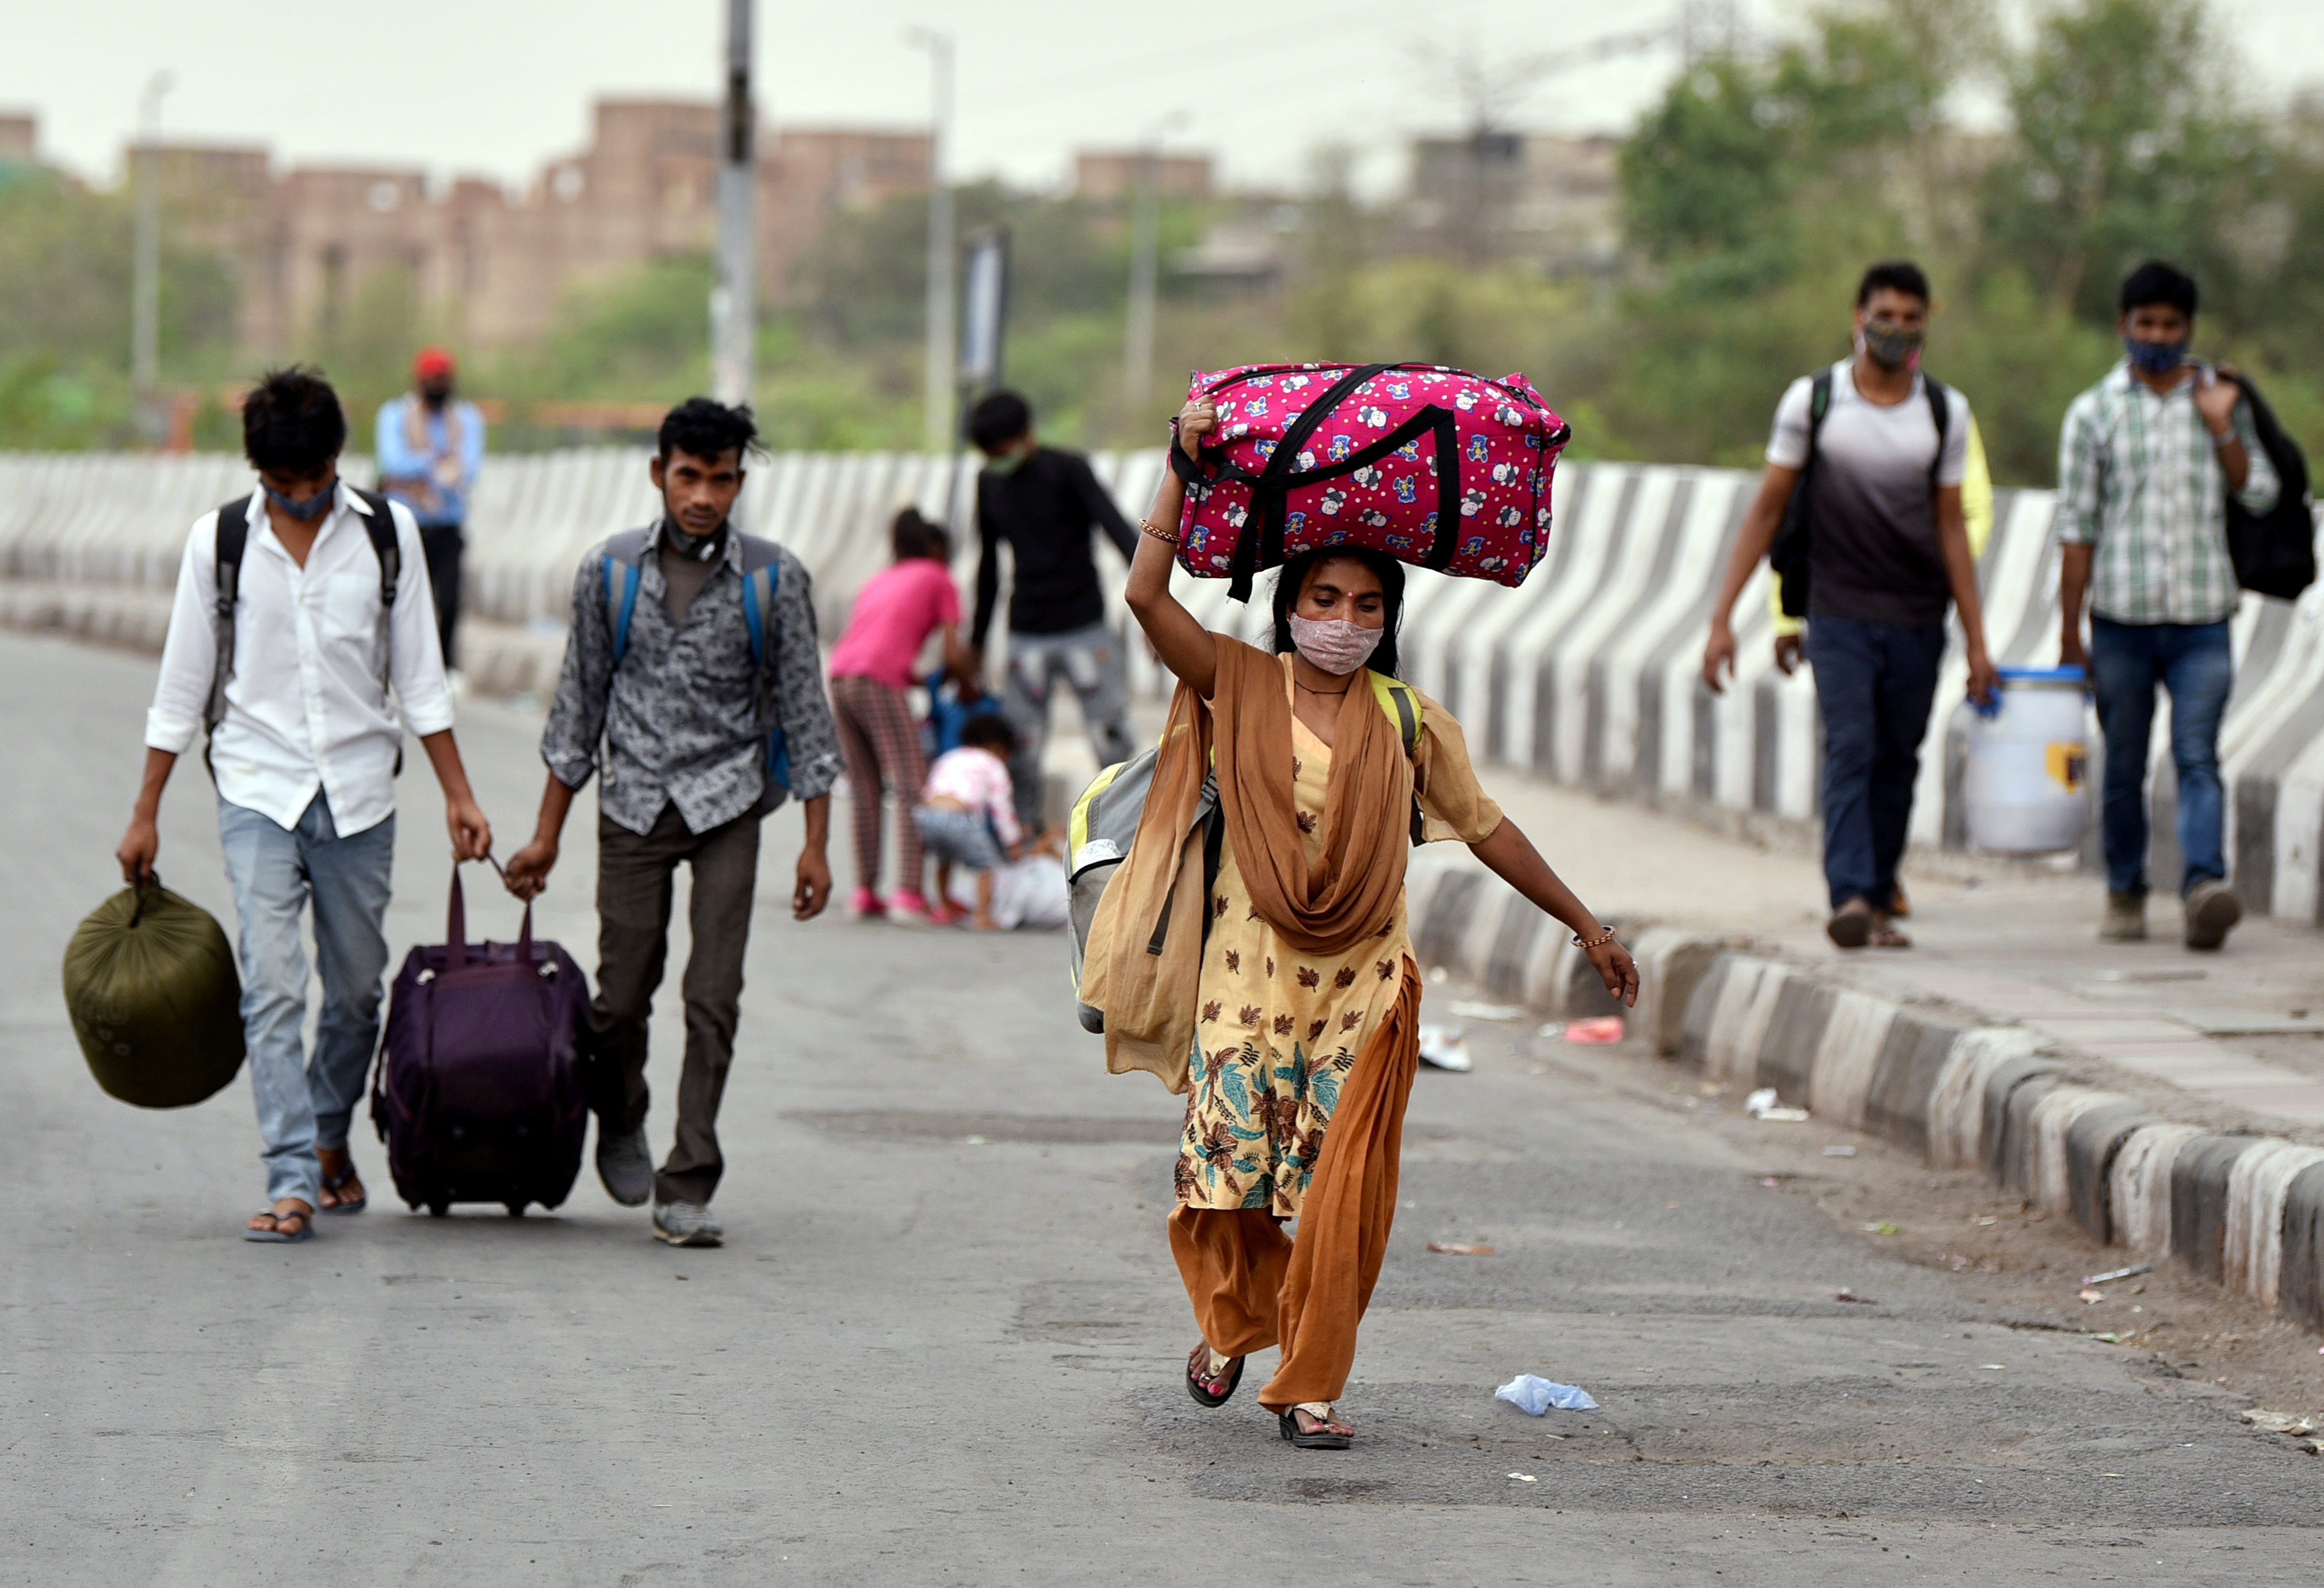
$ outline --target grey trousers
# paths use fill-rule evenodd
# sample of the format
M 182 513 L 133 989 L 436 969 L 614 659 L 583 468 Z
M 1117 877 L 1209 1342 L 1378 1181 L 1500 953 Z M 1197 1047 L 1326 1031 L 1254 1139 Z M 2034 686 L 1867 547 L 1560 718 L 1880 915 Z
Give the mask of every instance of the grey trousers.
M 709 1203 L 724 1168 L 715 1125 L 733 1057 L 761 829 L 756 815 L 746 815 L 701 835 L 691 832 L 674 804 L 666 807 L 650 834 L 639 836 L 600 815 L 597 905 L 600 916 L 599 968 L 592 1022 L 592 1099 L 603 1133 L 622 1133 L 643 1126 L 650 1100 L 647 1084 L 648 1019 L 665 966 L 675 871 L 682 862 L 693 868 L 689 918 L 693 944 L 682 984 L 687 1031 L 674 1148 L 654 1179 L 657 1202 Z
M 1029 836 L 1041 830 L 1041 766 L 1052 689 L 1060 678 L 1077 694 L 1101 768 L 1128 759 L 1131 754 L 1126 664 L 1120 644 L 1103 623 L 1058 634 L 1010 634 L 1001 699 L 1002 712 L 1018 735 L 1019 752 L 1010 762 L 1014 799 L 1021 825 Z

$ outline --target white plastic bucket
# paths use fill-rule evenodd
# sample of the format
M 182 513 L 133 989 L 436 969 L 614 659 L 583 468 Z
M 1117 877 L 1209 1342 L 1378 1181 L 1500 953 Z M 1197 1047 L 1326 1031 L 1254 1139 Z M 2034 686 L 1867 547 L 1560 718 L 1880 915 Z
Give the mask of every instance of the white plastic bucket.
M 2052 669 L 2002 669 L 1997 711 L 1971 716 L 1963 786 L 1968 841 L 1973 849 L 2001 854 L 2043 854 L 2072 849 L 2080 844 L 2087 822 L 2088 710 L 2083 669 L 2070 667 Z

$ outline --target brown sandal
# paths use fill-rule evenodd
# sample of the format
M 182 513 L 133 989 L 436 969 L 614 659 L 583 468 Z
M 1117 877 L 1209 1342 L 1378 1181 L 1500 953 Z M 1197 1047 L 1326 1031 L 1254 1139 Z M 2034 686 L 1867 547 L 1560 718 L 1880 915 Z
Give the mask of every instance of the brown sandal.
M 1189 1393 L 1197 1403 L 1208 1408 L 1215 1408 L 1226 1403 L 1233 1395 L 1240 1383 L 1245 1359 L 1240 1356 L 1231 1358 L 1223 1373 L 1213 1374 L 1209 1368 L 1211 1351 L 1206 1341 L 1197 1344 L 1187 1362 L 1186 1380 Z

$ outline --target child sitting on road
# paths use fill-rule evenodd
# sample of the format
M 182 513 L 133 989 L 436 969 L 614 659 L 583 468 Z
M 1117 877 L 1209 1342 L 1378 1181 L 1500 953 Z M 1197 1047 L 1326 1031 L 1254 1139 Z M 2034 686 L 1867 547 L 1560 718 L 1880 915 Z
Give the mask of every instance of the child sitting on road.
M 957 863 L 977 873 L 973 925 L 978 931 L 1000 929 L 992 916 L 993 871 L 1005 854 L 1013 861 L 1024 854 L 1023 835 L 1014 808 L 1013 787 L 1007 762 L 1017 748 L 1017 736 L 1004 717 L 979 713 L 963 725 L 961 747 L 937 757 L 931 768 L 915 817 L 927 851 L 937 863 L 936 909 L 940 919 L 957 920 L 950 904 L 952 867 Z

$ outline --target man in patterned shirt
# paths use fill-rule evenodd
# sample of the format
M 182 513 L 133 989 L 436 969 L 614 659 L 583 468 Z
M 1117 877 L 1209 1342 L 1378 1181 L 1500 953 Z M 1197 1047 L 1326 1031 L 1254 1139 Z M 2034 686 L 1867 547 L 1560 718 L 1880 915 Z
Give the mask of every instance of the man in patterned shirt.
M 600 961 L 592 1038 L 599 1176 L 616 1202 L 635 1207 L 652 1196 L 656 1237 L 677 1246 L 716 1246 L 724 1233 L 707 1208 L 723 1168 L 715 1122 L 733 1054 L 763 817 L 790 794 L 803 800 L 807 837 L 797 865 L 794 919 L 811 919 L 826 906 L 832 883 L 826 854 L 829 793 L 840 769 L 839 745 L 823 685 L 808 573 L 788 550 L 744 538 L 729 518 L 756 434 L 750 411 L 695 397 L 669 413 L 650 472 L 666 509 L 652 530 L 608 540 L 584 558 L 572 591 L 568 647 L 541 746 L 549 771 L 535 837 L 506 866 L 510 890 L 529 900 L 544 886 L 575 792 L 601 771 L 598 831 Z M 664 964 L 674 871 L 690 864 L 692 951 L 683 983 L 687 1033 L 674 1148 L 656 1174 L 645 1135 L 648 1015 Z M 771 554 L 776 582 L 764 636 L 773 674 L 770 692 L 745 617 L 745 572 Z M 765 772 L 769 732 L 779 725 L 787 738 L 788 787 Z M 605 592 L 631 578 L 635 597 L 613 615 Z
M 2148 835 L 2144 785 L 2156 683 L 2170 691 L 2186 944 L 2216 950 L 2241 914 L 2226 876 L 2217 734 L 2234 676 L 2228 623 L 2240 597 L 2224 526 L 2227 493 L 2255 515 L 2273 508 L 2280 487 L 2233 374 L 2187 356 L 2197 304 L 2197 283 L 2168 263 L 2147 262 L 2123 282 L 2118 324 L 2126 356 L 2069 407 L 2061 432 L 2058 506 L 2063 663 L 2089 668 L 2106 745 L 2102 817 L 2109 902 L 2099 936 L 2107 940 L 2144 939 Z M 2090 601 L 2090 638 L 2086 650 L 2080 631 L 2086 592 Z

